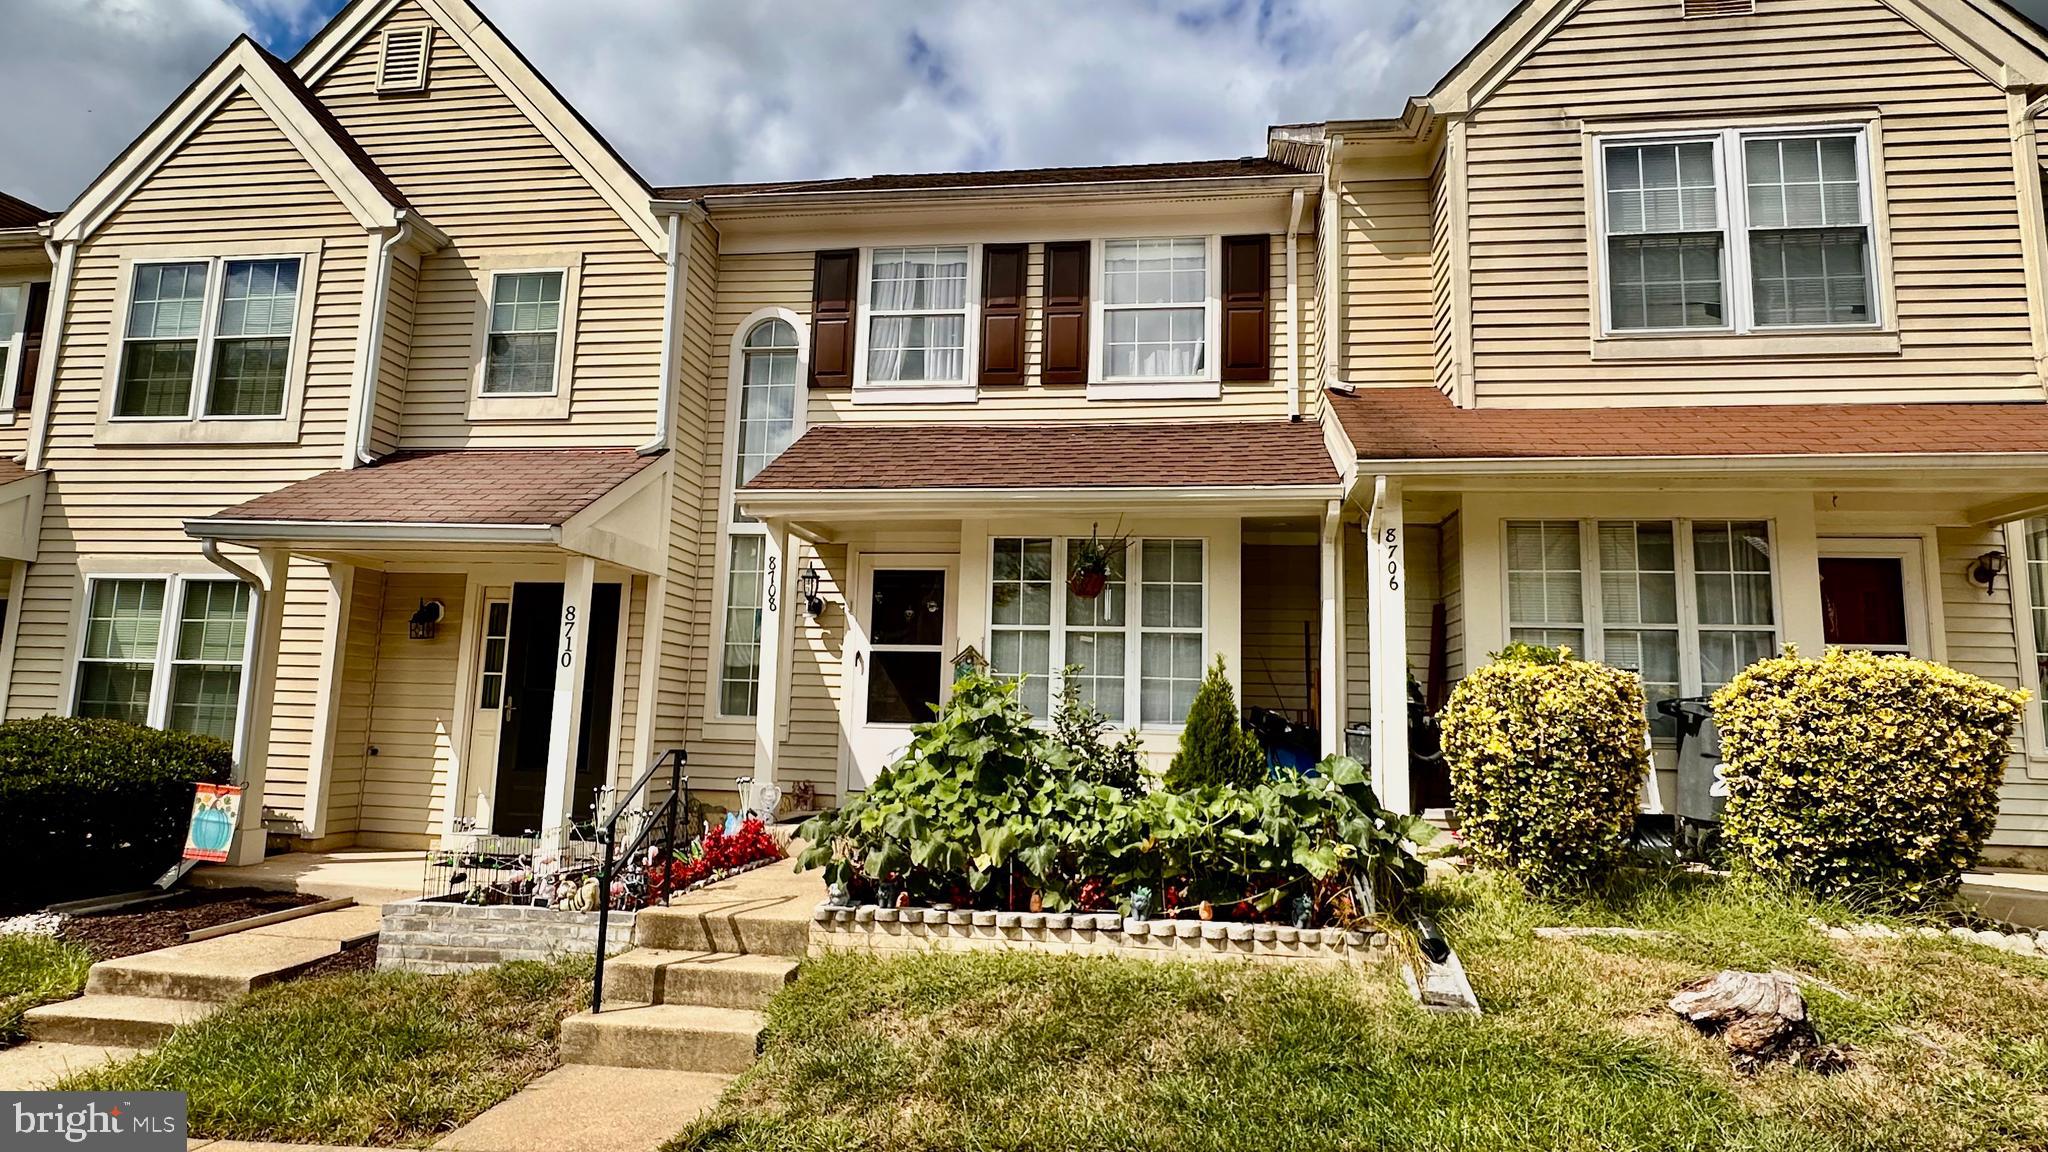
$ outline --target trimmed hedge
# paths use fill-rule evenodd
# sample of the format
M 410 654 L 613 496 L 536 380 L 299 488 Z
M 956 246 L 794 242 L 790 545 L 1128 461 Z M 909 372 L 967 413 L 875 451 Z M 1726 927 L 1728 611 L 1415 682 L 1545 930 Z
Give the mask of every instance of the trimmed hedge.
M 109 720 L 49 717 L 0 722 L 0 824 L 17 870 L 6 902 L 28 908 L 63 899 L 128 890 L 145 884 L 175 862 L 182 847 L 196 782 L 223 783 L 229 779 L 232 757 L 230 745 L 210 736 L 152 729 Z
M 1976 861 L 1997 815 L 1999 788 L 2027 695 L 1933 662 L 1831 648 L 1820 660 L 1801 659 L 1789 648 L 1785 656 L 1757 662 L 1714 695 L 1713 706 L 1729 793 L 1721 831 L 1730 865 L 1829 895 L 1911 907 L 1947 897 Z
M 1458 683 L 1442 713 L 1442 747 L 1450 769 L 1458 829 L 1478 863 L 1512 872 L 1537 891 L 1579 886 L 1598 878 L 1624 856 L 1633 829 L 1641 786 L 1649 767 L 1645 702 L 1639 676 L 1577 658 L 1568 650 L 1513 645 Z

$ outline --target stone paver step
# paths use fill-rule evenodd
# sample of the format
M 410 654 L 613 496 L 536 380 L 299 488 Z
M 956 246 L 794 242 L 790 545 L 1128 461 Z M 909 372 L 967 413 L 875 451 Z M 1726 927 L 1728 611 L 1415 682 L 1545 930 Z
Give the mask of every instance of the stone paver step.
M 97 963 L 89 970 L 87 993 L 219 1002 L 291 976 L 340 950 L 339 940 L 331 937 L 308 939 L 254 930 Z
M 757 1010 L 795 977 L 799 962 L 788 957 L 647 948 L 636 948 L 607 960 L 605 971 L 606 1000 L 652 1004 L 683 1004 Z
M 675 1004 L 636 1004 L 610 1008 L 598 1015 L 586 1011 L 563 1020 L 560 1031 L 561 1060 L 566 1064 L 732 1074 L 746 1070 L 756 1059 L 765 1021 L 759 1013 L 746 1010 Z
M 217 1010 L 220 1005 L 205 1001 L 96 993 L 89 993 L 82 997 L 29 1009 L 25 1014 L 25 1028 L 32 1040 L 59 1043 L 139 1048 L 157 1046 L 177 1027 L 197 1021 Z

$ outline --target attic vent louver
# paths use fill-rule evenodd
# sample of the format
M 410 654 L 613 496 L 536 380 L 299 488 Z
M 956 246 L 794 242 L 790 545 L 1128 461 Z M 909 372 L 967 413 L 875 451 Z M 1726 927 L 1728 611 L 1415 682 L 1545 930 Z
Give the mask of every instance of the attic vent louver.
M 1755 7 L 1755 0 L 1681 0 L 1684 18 L 1697 18 L 1753 14 Z
M 381 57 L 376 88 L 380 92 L 417 92 L 425 90 L 430 40 L 430 28 L 388 29 L 383 36 Z

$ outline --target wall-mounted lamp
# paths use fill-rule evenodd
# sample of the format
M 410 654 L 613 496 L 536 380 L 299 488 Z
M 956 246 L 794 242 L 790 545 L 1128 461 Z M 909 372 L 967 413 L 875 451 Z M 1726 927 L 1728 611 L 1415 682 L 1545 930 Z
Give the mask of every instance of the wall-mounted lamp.
M 808 615 L 815 619 L 823 613 L 825 604 L 820 594 L 821 576 L 814 563 L 808 563 L 797 579 L 797 591 L 804 603 Z
M 1995 595 L 1997 578 L 2006 572 L 2008 567 L 2008 559 L 2006 554 L 1999 550 L 1991 550 L 1980 555 L 1972 561 L 1966 575 L 1971 582 L 1985 587 L 1988 595 Z
M 436 635 L 438 623 L 442 620 L 445 612 L 445 606 L 441 600 L 435 599 L 421 600 L 419 606 L 409 619 L 409 637 L 413 639 L 432 639 Z

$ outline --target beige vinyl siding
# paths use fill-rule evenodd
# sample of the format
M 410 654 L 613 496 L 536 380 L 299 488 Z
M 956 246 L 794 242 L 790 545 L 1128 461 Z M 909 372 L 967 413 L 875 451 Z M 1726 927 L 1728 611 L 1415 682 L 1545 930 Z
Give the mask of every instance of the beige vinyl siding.
M 1343 609 L 1345 660 L 1346 724 L 1367 723 L 1371 717 L 1370 678 L 1370 642 L 1368 624 L 1366 565 L 1366 543 L 1362 526 L 1347 523 L 1343 536 L 1343 562 L 1345 566 Z
M 407 448 L 638 445 L 651 437 L 655 428 L 665 265 L 447 33 L 434 29 L 427 92 L 419 98 L 378 97 L 374 87 L 382 31 L 431 23 L 417 4 L 402 4 L 316 83 L 315 92 L 424 217 L 449 236 L 450 247 L 421 261 L 400 444 Z M 469 421 L 468 404 L 473 389 L 479 306 L 489 278 L 478 262 L 489 254 L 567 252 L 581 255 L 569 420 Z
M 612 705 L 618 752 L 610 767 L 614 786 L 628 786 L 637 771 L 636 721 L 638 716 L 640 673 L 646 633 L 647 584 L 644 578 L 634 577 L 625 582 L 622 592 L 624 639 L 615 656 L 618 690 Z
M 404 410 L 419 283 L 419 254 L 410 250 L 394 254 L 388 282 L 385 324 L 379 354 L 370 443 L 372 453 L 380 456 L 396 450 L 402 439 Z
M 1429 183 L 1430 212 L 1431 330 L 1434 365 L 1433 382 L 1438 390 L 1448 396 L 1455 396 L 1457 375 L 1456 348 L 1457 322 L 1452 253 L 1456 229 L 1452 208 L 1448 151 L 1440 151 L 1434 161 Z
M 1428 179 L 1347 180 L 1342 186 L 1342 217 L 1345 239 L 1344 381 L 1353 385 L 1424 386 L 1435 380 L 1435 350 L 1433 346 L 1432 209 Z
M 1947 639 L 1947 662 L 1955 668 L 2009 687 L 2023 686 L 2016 626 L 2026 626 L 2015 618 L 2011 594 L 1989 596 L 1966 576 L 1976 556 L 2006 547 L 2004 538 L 1997 529 L 1944 528 L 1938 534 L 1941 577 L 1940 595 Z M 2031 773 L 2024 755 L 2016 753 L 2009 764 L 1997 822 L 1989 843 L 1995 847 L 2048 847 L 2048 772 L 2036 767 Z
M 1453 685 L 1466 673 L 1464 639 L 1464 621 L 1462 551 L 1462 532 L 1458 514 L 1452 513 L 1438 526 L 1439 546 L 1439 594 L 1445 607 L 1446 687 Z
M 1278 711 L 1300 720 L 1314 709 L 1315 664 L 1320 652 L 1319 548 L 1314 545 L 1246 543 L 1241 547 L 1244 587 L 1241 637 L 1243 666 L 1233 671 L 1242 688 L 1243 707 L 1259 707 Z
M 373 847 L 424 847 L 443 829 L 455 751 L 450 741 L 457 728 L 455 683 L 466 632 L 465 578 L 460 574 L 393 573 L 386 575 L 386 610 L 381 614 L 367 741 L 374 754 L 367 751 L 356 843 Z M 409 606 L 430 599 L 441 599 L 447 611 L 434 638 L 419 641 L 408 636 Z
M 385 602 L 385 575 L 377 569 L 359 568 L 354 572 L 341 659 L 341 681 L 334 700 L 337 711 L 329 770 L 330 776 L 325 832 L 328 837 L 355 834 L 364 797 L 363 784 L 371 739 L 372 717 Z
M 1671 0 L 1590 0 L 1471 114 L 1467 128 L 1473 367 L 1478 402 L 1496 405 L 1652 404 L 1715 401 L 2025 400 L 2042 397 L 2032 356 L 2005 94 L 1877 0 L 1762 0 L 1751 18 L 1685 20 Z M 1593 362 L 1587 345 L 1597 317 L 1589 308 L 1587 196 L 1580 123 L 1661 118 L 1717 127 L 1730 117 L 1872 107 L 1879 109 L 1902 352 L 1897 354 L 1637 363 Z
M 840 698 L 843 681 L 842 644 L 845 615 L 842 610 L 815 621 L 800 613 L 795 619 L 787 734 L 777 772 L 785 781 L 810 781 L 821 798 L 837 799 L 841 742 Z M 848 550 L 844 545 L 823 545 L 798 557 L 796 571 L 814 557 L 821 575 L 821 596 L 834 606 L 845 604 L 844 590 L 849 583 Z
M 317 561 L 294 557 L 290 562 L 283 614 L 282 636 L 277 657 L 275 688 L 263 800 L 266 808 L 296 815 L 302 824 L 310 824 L 314 814 L 308 807 L 306 792 L 313 748 L 313 732 L 321 685 L 321 672 L 329 651 L 327 629 L 331 588 L 325 565 Z

